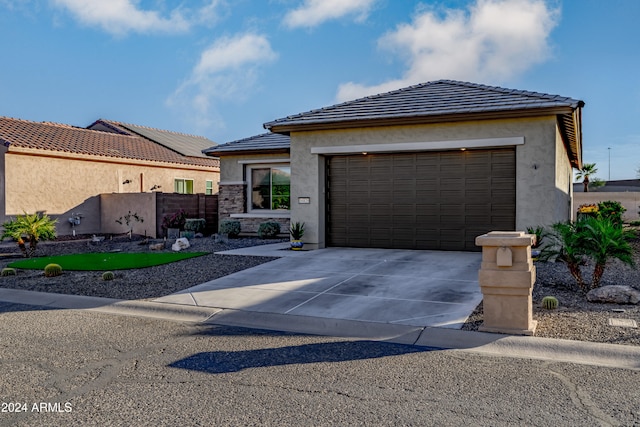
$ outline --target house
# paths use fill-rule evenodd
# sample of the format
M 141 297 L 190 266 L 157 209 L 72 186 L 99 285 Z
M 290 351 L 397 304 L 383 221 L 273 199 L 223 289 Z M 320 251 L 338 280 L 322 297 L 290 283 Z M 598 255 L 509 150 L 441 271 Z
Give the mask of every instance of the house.
M 36 122 L 0 116 L 0 142 L 2 146 L 0 161 L 0 215 L 3 221 L 9 217 L 26 212 L 45 212 L 55 218 L 62 217 L 58 225 L 58 234 L 72 234 L 67 218 L 80 217 L 83 224 L 93 224 L 90 230 L 100 230 L 99 219 L 95 213 L 100 211 L 97 195 L 116 193 L 150 193 L 159 191 L 167 193 L 197 193 L 214 194 L 218 192 L 219 160 L 203 154 L 201 150 L 215 144 L 206 138 L 100 119 L 86 128 L 47 122 Z
M 204 152 L 221 158 L 220 213 L 242 219 L 289 218 L 306 224 L 305 247 L 318 248 L 334 246 L 451 250 L 476 250 L 475 237 L 492 230 L 522 230 L 529 226 L 544 225 L 572 218 L 572 168 L 582 168 L 581 101 L 561 96 L 448 80 L 439 80 L 281 118 L 264 124 L 271 133 L 214 147 Z M 263 197 L 276 193 L 276 175 L 290 172 L 290 200 L 288 206 L 263 203 Z

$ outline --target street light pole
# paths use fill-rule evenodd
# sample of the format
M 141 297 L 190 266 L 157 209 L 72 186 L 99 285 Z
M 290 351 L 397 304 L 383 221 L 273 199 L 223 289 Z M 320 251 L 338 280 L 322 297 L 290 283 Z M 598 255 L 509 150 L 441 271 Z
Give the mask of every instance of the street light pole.
M 610 182 L 611 178 L 611 147 L 608 147 L 608 158 L 609 156 L 608 161 L 608 179 Z

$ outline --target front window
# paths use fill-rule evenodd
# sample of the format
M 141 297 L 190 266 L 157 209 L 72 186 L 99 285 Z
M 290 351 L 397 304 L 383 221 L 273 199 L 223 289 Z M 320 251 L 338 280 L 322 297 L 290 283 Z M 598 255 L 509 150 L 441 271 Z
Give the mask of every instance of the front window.
M 191 179 L 175 179 L 174 182 L 174 191 L 175 193 L 184 194 L 194 194 L 193 191 L 193 180 Z
M 262 210 L 290 210 L 290 167 L 256 167 L 251 170 L 251 208 Z
M 213 195 L 213 181 L 209 180 L 206 180 L 205 185 L 205 195 Z

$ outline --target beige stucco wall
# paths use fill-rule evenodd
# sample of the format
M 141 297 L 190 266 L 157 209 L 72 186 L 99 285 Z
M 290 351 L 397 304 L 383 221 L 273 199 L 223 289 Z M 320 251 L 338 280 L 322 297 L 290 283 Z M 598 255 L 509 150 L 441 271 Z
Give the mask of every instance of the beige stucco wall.
M 101 232 L 107 234 L 117 234 L 129 232 L 123 217 L 121 225 L 116 222 L 129 212 L 133 206 L 138 206 L 133 212 L 143 219 L 142 222 L 131 220 L 130 225 L 134 234 L 146 235 L 152 237 L 156 237 L 156 193 L 134 193 L 116 196 L 113 194 L 102 194 L 100 197 L 101 201 L 100 216 L 102 220 Z
M 450 141 L 491 138 L 524 137 L 524 144 L 516 146 L 516 228 L 522 230 L 529 226 L 549 224 L 569 218 L 570 189 L 568 167 L 568 160 L 559 148 L 556 120 L 555 116 L 537 118 L 476 121 L 408 126 L 395 126 L 328 131 L 295 132 L 291 134 L 291 189 L 292 197 L 291 220 L 306 222 L 305 244 L 311 247 L 325 247 L 325 178 L 325 156 L 310 153 L 313 147 L 330 147 L 352 145 Z M 311 204 L 297 204 L 298 197 L 310 197 Z M 551 194 L 553 203 L 549 203 Z
M 289 154 L 260 154 L 258 155 L 242 155 L 238 156 L 234 155 L 226 155 L 220 158 L 221 170 L 220 181 L 224 183 L 233 183 L 235 184 L 247 181 L 244 172 L 246 162 L 254 162 L 258 163 L 263 162 L 267 164 L 279 160 L 289 160 Z
M 178 164 L 143 162 L 118 163 L 112 159 L 94 158 L 90 156 L 64 157 L 52 157 L 41 153 L 9 152 L 4 156 L 5 200 L 3 213 L 5 217 L 26 212 L 32 213 L 42 211 L 53 217 L 60 217 L 58 226 L 60 234 L 69 234 L 67 218 L 73 214 L 82 214 L 81 226 L 76 228 L 78 233 L 93 233 L 101 228 L 99 218 L 94 218 L 100 206 L 97 196 L 104 193 L 151 193 L 151 186 L 160 185 L 159 191 L 172 193 L 174 189 L 174 178 L 194 179 L 194 193 L 205 193 L 206 180 L 213 181 L 213 193 L 218 192 L 219 172 L 216 168 L 179 166 Z M 127 180 L 131 180 L 127 185 L 122 183 Z M 127 210 L 118 215 L 126 214 Z

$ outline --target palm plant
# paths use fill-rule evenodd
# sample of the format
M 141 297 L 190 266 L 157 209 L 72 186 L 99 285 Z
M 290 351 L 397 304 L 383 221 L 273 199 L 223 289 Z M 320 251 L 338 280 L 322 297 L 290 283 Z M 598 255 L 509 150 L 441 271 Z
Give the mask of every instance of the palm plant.
M 581 222 L 579 233 L 583 250 L 595 263 L 591 288 L 596 288 L 600 286 L 600 282 L 606 266 L 607 261 L 612 258 L 617 259 L 630 266 L 634 266 L 633 255 L 633 250 L 629 242 L 635 235 L 634 231 L 624 229 L 609 218 L 588 218 Z
M 53 220 L 46 214 L 39 215 L 38 213 L 30 214 L 24 213 L 23 215 L 19 215 L 14 219 L 6 221 L 2 225 L 4 229 L 3 233 L 0 239 L 13 238 L 17 243 L 25 258 L 33 255 L 36 249 L 39 240 L 50 240 L 56 238 L 56 232 L 55 225 L 58 220 Z M 29 248 L 26 247 L 25 240 L 29 241 Z
M 584 188 L 584 192 L 589 192 L 589 180 L 590 176 L 595 174 L 597 172 L 596 163 L 584 163 L 582 169 L 578 171 L 576 175 L 576 179 L 582 180 Z
M 553 260 L 562 262 L 566 264 L 570 273 L 581 289 L 587 290 L 587 286 L 584 281 L 580 267 L 584 262 L 585 250 L 582 244 L 582 240 L 579 232 L 581 227 L 580 223 L 563 222 L 553 224 L 550 229 L 545 235 L 546 243 L 542 249 L 539 258 L 540 260 L 545 261 Z

